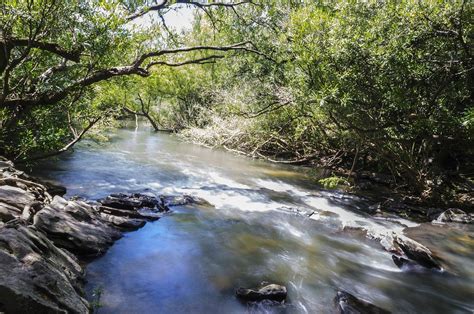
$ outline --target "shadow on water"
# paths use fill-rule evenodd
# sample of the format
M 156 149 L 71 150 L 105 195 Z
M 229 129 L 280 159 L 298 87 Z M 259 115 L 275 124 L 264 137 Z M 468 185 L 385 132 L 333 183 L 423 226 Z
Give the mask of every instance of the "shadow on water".
M 474 309 L 472 294 L 474 283 L 472 247 L 472 228 L 462 232 L 436 229 L 434 239 L 428 240 L 457 272 L 452 276 L 429 273 L 409 273 L 400 271 L 393 263 L 390 254 L 382 249 L 380 244 L 367 238 L 366 233 L 377 235 L 392 230 L 399 232 L 409 225 L 415 234 L 418 226 L 405 221 L 382 221 L 373 219 L 365 213 L 366 200 L 349 198 L 345 195 L 321 191 L 297 168 L 278 166 L 180 142 L 172 136 L 151 134 L 146 130 L 135 131 L 125 129 L 114 132 L 112 142 L 100 146 L 86 142 L 79 145 L 74 153 L 63 156 L 57 161 L 47 161 L 35 168 L 35 174 L 58 181 L 68 188 L 68 196 L 79 195 L 93 200 L 115 192 L 188 193 L 204 198 L 216 207 L 177 207 L 173 212 L 135 232 L 125 234 L 106 254 L 87 266 L 87 289 L 89 298 L 96 287 L 103 287 L 99 313 L 219 313 L 265 312 L 278 313 L 330 313 L 336 290 L 343 289 L 391 311 L 399 313 L 469 313 Z M 235 299 L 234 290 L 238 287 L 256 287 L 263 281 L 285 284 L 289 292 L 290 305 L 283 308 L 247 308 Z M 287 209 L 294 209 L 306 214 L 314 214 L 309 218 L 289 213 Z

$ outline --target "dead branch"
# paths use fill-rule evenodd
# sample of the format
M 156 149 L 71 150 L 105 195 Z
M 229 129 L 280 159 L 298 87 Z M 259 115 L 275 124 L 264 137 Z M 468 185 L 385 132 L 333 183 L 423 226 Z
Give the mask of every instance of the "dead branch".
M 29 161 L 34 161 L 51 157 L 56 156 L 71 149 L 76 143 L 80 141 L 87 131 L 93 127 L 99 120 L 101 120 L 102 116 L 101 116 L 89 121 L 88 125 L 70 142 L 59 150 L 36 156 L 26 159 Z M 20 163 L 23 161 L 19 161 Z

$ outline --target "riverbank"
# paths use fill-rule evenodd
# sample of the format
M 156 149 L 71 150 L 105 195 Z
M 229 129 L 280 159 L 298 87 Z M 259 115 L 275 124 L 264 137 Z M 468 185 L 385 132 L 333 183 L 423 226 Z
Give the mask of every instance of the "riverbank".
M 453 208 L 464 212 L 469 215 L 474 215 L 474 182 L 456 173 L 448 173 L 439 178 L 438 183 L 432 182 L 427 183 L 427 190 L 421 196 L 412 192 L 403 180 L 398 180 L 392 175 L 355 167 L 353 163 L 346 163 L 346 168 L 326 162 L 332 157 L 319 154 L 313 154 L 307 158 L 295 159 L 275 159 L 258 152 L 258 146 L 255 148 L 236 135 L 242 135 L 242 131 L 236 131 L 230 135 L 222 130 L 191 128 L 178 133 L 179 137 L 186 142 L 212 149 L 222 149 L 234 154 L 270 162 L 275 164 L 292 165 L 299 167 L 318 185 L 322 188 L 327 188 L 365 198 L 374 205 L 368 209 L 368 214 L 392 214 L 419 222 L 430 222 L 435 219 L 446 210 Z
M 0 166 L 1 173 L 0 198 L 2 218 L 0 229 L 2 266 L 0 283 L 2 310 L 7 312 L 24 311 L 47 311 L 85 313 L 92 309 L 92 305 L 84 298 L 85 265 L 99 256 L 103 255 L 114 242 L 121 237 L 123 232 L 141 228 L 146 221 L 159 219 L 168 206 L 181 205 L 194 201 L 190 197 L 172 198 L 154 198 L 141 195 L 113 195 L 101 200 L 101 203 L 89 204 L 79 200 L 66 200 L 61 196 L 67 191 L 63 188 L 34 179 L 14 168 L 13 163 L 2 159 Z M 383 238 L 377 238 L 392 255 L 393 262 L 404 271 L 445 271 L 444 263 L 425 246 L 401 234 L 387 232 Z M 303 218 L 317 219 L 322 213 L 312 213 L 297 211 L 296 213 Z M 443 219 L 456 220 L 456 213 L 446 213 Z M 337 201 L 337 196 L 328 194 L 328 198 Z M 344 304 L 338 298 L 336 304 Z M 345 201 L 342 194 L 339 201 Z M 144 207 L 153 209 L 143 211 Z M 291 207 L 285 211 L 292 212 Z M 365 235 L 371 237 L 370 232 Z
M 189 197 L 163 197 L 157 198 L 140 194 L 128 195 L 121 194 L 113 195 L 94 203 L 87 203 L 81 200 L 67 200 L 62 197 L 66 192 L 65 188 L 34 178 L 15 168 L 12 162 L 1 158 L 0 163 L 0 312 L 19 313 L 89 313 L 93 308 L 85 298 L 84 290 L 85 276 L 84 263 L 104 254 L 113 243 L 121 237 L 123 232 L 136 230 L 144 226 L 146 222 L 159 219 L 171 206 L 187 204 L 196 201 Z

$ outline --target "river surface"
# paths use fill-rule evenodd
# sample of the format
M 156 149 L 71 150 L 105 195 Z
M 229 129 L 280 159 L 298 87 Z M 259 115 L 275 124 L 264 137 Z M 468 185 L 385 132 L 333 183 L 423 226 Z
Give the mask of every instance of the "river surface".
M 174 136 L 152 133 L 146 128 L 117 130 L 110 134 L 110 141 L 101 145 L 86 141 L 79 144 L 73 153 L 61 156 L 58 160 L 44 162 L 34 169 L 34 174 L 51 179 L 67 187 L 69 196 L 77 195 L 94 200 L 116 192 L 143 192 L 155 194 L 189 194 L 205 198 L 214 207 L 196 206 L 174 207 L 172 212 L 134 232 L 127 233 L 111 247 L 107 253 L 88 264 L 86 289 L 90 299 L 94 291 L 102 291 L 100 313 L 332 313 L 334 296 L 339 288 L 395 313 L 474 313 L 474 232 L 471 226 L 449 227 L 414 223 L 400 219 L 374 218 L 364 213 L 367 203 L 347 195 L 322 191 L 301 168 L 287 167 L 254 160 L 181 142 Z M 406 226 L 411 235 L 435 251 L 450 268 L 445 272 L 403 272 L 392 263 L 391 256 L 380 244 L 387 234 L 404 232 Z M 254 287 L 265 281 L 287 285 L 289 304 L 284 307 L 248 307 L 235 300 L 234 291 L 237 287 Z M 297 210 L 304 215 L 292 212 Z

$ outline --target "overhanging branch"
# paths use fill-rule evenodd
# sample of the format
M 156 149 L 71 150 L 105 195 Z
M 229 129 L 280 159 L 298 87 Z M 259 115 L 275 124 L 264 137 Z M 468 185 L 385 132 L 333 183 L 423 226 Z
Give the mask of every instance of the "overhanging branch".
M 213 7 L 222 7 L 233 8 L 240 5 L 254 3 L 250 0 L 246 0 L 238 2 L 233 3 L 221 2 L 213 2 L 205 3 L 196 1 L 182 0 L 177 0 L 173 1 L 163 0 L 162 2 L 156 5 L 145 7 L 141 9 L 137 12 L 130 15 L 125 18 L 127 21 L 131 21 L 135 19 L 145 15 L 150 12 L 162 10 L 169 7 L 174 4 L 186 4 L 195 6 L 202 9 Z
M 224 58 L 224 56 L 220 55 L 212 55 L 210 56 L 198 59 L 188 60 L 180 62 L 172 63 L 165 61 L 158 61 L 150 62 L 146 67 L 147 71 L 148 70 L 152 67 L 158 65 L 163 65 L 171 67 L 177 67 L 186 65 L 191 64 L 203 64 L 212 62 L 212 60 Z
M 73 50 L 68 50 L 61 47 L 60 45 L 53 43 L 27 39 L 13 38 L 7 40 L 0 43 L 9 49 L 16 47 L 28 47 L 35 48 L 53 53 L 66 59 L 71 61 L 78 62 L 80 61 L 80 56 L 83 50 L 82 48 L 78 48 Z
M 149 67 L 158 64 L 172 66 L 178 66 L 186 64 L 205 62 L 205 58 L 219 58 L 220 56 L 207 57 L 199 59 L 184 61 L 180 63 L 172 63 L 164 61 L 152 61 L 144 69 L 142 66 L 145 61 L 149 59 L 165 55 L 195 51 L 241 51 L 250 52 L 270 59 L 266 55 L 248 46 L 251 42 L 242 42 L 226 46 L 196 46 L 167 49 L 146 53 L 136 59 L 131 65 L 125 66 L 113 67 L 108 69 L 98 70 L 83 78 L 58 91 L 52 92 L 47 92 L 39 95 L 29 94 L 21 98 L 6 99 L 0 103 L 0 107 L 15 108 L 23 108 L 35 106 L 43 104 L 54 104 L 64 99 L 73 92 L 80 88 L 83 88 L 94 84 L 98 82 L 107 80 L 113 77 L 130 75 L 149 76 Z
M 34 161 L 44 159 L 55 156 L 67 151 L 73 147 L 76 143 L 80 141 L 87 131 L 89 131 L 100 119 L 101 121 L 102 116 L 100 116 L 96 118 L 89 121 L 87 125 L 80 133 L 75 136 L 73 140 L 60 149 L 56 151 L 51 152 L 40 155 L 30 158 L 28 158 L 28 161 Z

